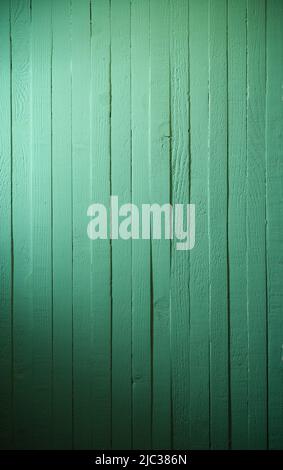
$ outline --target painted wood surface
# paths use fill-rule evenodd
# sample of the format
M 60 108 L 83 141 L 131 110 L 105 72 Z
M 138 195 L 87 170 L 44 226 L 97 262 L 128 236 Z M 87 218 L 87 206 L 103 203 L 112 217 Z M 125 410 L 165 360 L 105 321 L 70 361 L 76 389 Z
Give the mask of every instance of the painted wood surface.
M 0 439 L 0 448 L 115 449 L 283 449 L 283 17 L 283 0 L 0 0 Z M 196 204 L 196 244 L 192 251 L 176 251 L 176 240 L 139 240 L 103 239 L 92 242 L 87 236 L 87 209 L 94 201 L 109 207 L 111 194 L 119 196 L 119 203 Z

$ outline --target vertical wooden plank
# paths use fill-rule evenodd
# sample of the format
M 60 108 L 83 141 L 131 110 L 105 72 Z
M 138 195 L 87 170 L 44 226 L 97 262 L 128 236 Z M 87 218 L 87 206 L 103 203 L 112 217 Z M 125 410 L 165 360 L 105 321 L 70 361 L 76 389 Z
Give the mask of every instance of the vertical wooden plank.
M 131 349 L 131 240 L 112 240 L 112 376 L 112 445 L 114 449 L 131 449 L 132 416 Z M 112 104 L 111 113 L 111 189 L 112 195 L 118 196 L 120 205 L 131 202 L 131 117 L 130 32 L 131 10 L 130 0 L 122 0 L 118 2 L 112 2 L 111 7 L 111 82 L 112 86 L 111 93 Z
M 48 448 L 51 437 L 51 406 L 52 376 L 52 253 L 51 230 L 52 225 L 51 174 L 52 163 L 51 146 L 51 55 L 52 51 L 51 38 L 51 1 L 33 0 L 32 7 L 32 186 L 31 190 L 32 204 L 32 273 L 33 333 L 32 396 L 32 414 L 31 419 L 33 430 L 33 448 Z
M 133 416 L 133 449 L 139 449 L 151 448 L 151 318 L 150 255 L 150 241 L 141 239 L 132 241 L 132 344 Z M 132 91 L 132 200 L 139 208 L 143 204 L 149 203 L 149 82 L 149 0 L 132 0 L 131 38 L 132 44 L 131 53 L 132 75 L 131 87 Z
M 13 266 L 13 321 L 14 389 L 13 393 L 14 403 L 13 409 L 14 413 L 14 447 L 19 449 L 32 447 L 31 391 L 32 375 L 32 285 L 31 228 L 31 95 L 31 62 L 30 51 L 31 21 L 30 0 L 11 0 L 11 28 L 12 62 L 12 158 L 13 172 L 12 176 L 13 224 L 13 251 L 14 255 Z
M 73 444 L 75 449 L 92 448 L 92 431 L 93 419 L 91 411 L 93 407 L 92 396 L 92 381 L 95 374 L 93 352 L 91 348 L 92 340 L 90 305 L 90 268 L 90 241 L 87 237 L 86 229 L 87 221 L 86 213 L 91 199 L 90 130 L 90 6 L 88 0 L 72 0 L 72 114 L 72 170 L 73 212 Z
M 228 351 L 228 329 L 227 248 L 227 115 L 227 0 L 210 0 L 209 31 L 209 163 L 208 183 L 209 187 L 209 263 L 210 285 L 210 415 L 211 448 L 215 449 L 228 447 L 229 422 L 228 399 L 229 384 L 228 369 L 229 356 Z
M 171 152 L 172 165 L 171 169 L 172 177 L 171 183 L 172 199 L 172 204 L 189 204 L 189 140 L 188 136 L 189 116 L 188 95 L 189 91 L 188 62 L 189 53 L 188 44 L 188 2 L 184 0 L 171 0 L 170 5 L 171 24 L 170 39 L 171 87 Z M 189 256 L 187 251 L 176 251 L 176 239 L 173 239 L 171 252 L 171 342 L 172 392 L 173 431 L 172 442 L 173 449 L 185 449 L 189 447 L 189 387 L 189 267 Z
M 1 222 L 0 239 L 0 358 L 0 380 L 1 384 L 0 395 L 0 448 L 7 449 L 12 447 L 13 430 L 12 399 L 13 394 L 12 375 L 13 360 L 12 341 L 13 320 L 12 315 L 12 258 L 13 254 L 12 235 L 12 202 L 11 193 L 12 187 L 11 183 L 12 171 L 11 150 L 12 152 L 11 139 L 11 61 L 10 38 L 10 4 L 9 0 L 5 0 L 0 3 L 0 117 L 0 173 L 1 177 L 0 192 L 0 218 Z
M 150 127 L 150 198 L 152 204 L 168 204 L 170 200 L 170 110 L 169 79 L 169 24 L 170 4 L 168 0 L 164 1 L 161 10 L 159 0 L 153 0 L 150 4 Z M 153 343 L 152 356 L 153 366 L 152 374 L 153 378 L 152 427 L 152 448 L 169 449 L 171 444 L 171 375 L 170 366 L 170 322 L 170 240 L 165 240 L 163 231 L 161 240 L 152 240 L 152 265 Z
M 267 251 L 268 273 L 267 281 L 268 307 L 268 415 L 269 449 L 283 449 L 283 443 L 283 348 L 282 344 L 283 330 L 283 293 L 282 289 L 283 269 L 283 242 L 282 238 L 283 228 L 283 194 L 282 190 L 283 172 L 283 160 L 282 155 L 283 141 L 282 129 L 283 119 L 283 4 L 280 0 L 267 1 L 267 45 L 267 80 L 266 115 L 267 119 L 266 126 L 267 188 Z
M 104 204 L 109 214 L 109 206 L 111 187 L 110 183 L 111 171 L 110 163 L 111 153 L 111 132 L 110 127 L 111 105 L 110 44 L 110 24 L 111 16 L 109 0 L 92 1 L 92 26 L 91 67 L 92 90 L 91 101 L 91 130 L 92 198 L 93 202 Z M 111 345 L 112 327 L 111 308 L 112 304 L 111 293 L 111 247 L 109 239 L 92 241 L 92 317 L 94 326 L 93 339 L 94 370 L 93 389 L 93 436 L 92 445 L 97 449 L 106 449 L 111 447 Z
M 71 83 L 70 0 L 53 0 L 52 9 L 53 42 L 52 59 L 52 174 L 53 226 L 52 234 L 53 240 L 53 437 L 53 448 L 68 449 L 72 447 L 72 168 L 71 127 Z
M 246 127 L 246 104 L 247 100 L 246 75 L 246 0 L 229 0 L 228 5 L 228 102 L 229 109 L 228 122 L 229 156 L 228 165 L 229 191 L 228 210 L 229 264 L 230 269 L 229 280 L 230 304 L 230 335 L 231 340 L 230 347 L 231 387 L 231 444 L 233 449 L 241 449 L 248 447 L 248 392 L 247 383 L 248 366 L 247 362 L 248 348 L 247 315 L 247 293 L 246 220 L 247 191 L 246 184 L 247 159 L 246 148 L 247 144 Z
M 209 281 L 208 258 L 208 191 L 207 187 L 208 175 L 207 161 L 208 157 L 208 30 L 208 0 L 191 0 L 189 4 L 189 33 L 190 59 L 190 110 L 191 154 L 191 182 L 190 199 L 192 203 L 196 204 L 197 224 L 196 245 L 190 254 L 190 382 L 190 449 L 196 448 L 205 449 L 209 447 Z
M 248 289 L 248 364 L 249 368 L 248 383 L 249 430 L 249 448 L 265 448 L 267 444 L 267 406 L 266 381 L 267 377 L 266 370 L 266 277 L 265 254 L 265 181 L 266 176 L 265 159 L 265 82 L 266 78 L 265 61 L 265 0 L 248 0 L 248 15 L 247 19 L 248 31 L 247 41 L 248 45 L 248 61 L 247 65 L 248 83 L 248 97 L 247 122 L 248 126 L 247 143 L 247 263 Z

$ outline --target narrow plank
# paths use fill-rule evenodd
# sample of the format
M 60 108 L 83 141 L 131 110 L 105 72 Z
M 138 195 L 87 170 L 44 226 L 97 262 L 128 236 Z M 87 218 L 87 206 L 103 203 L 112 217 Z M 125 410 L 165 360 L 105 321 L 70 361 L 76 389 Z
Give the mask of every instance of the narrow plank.
M 8 0 L 4 0 L 0 5 L 0 71 L 0 172 L 1 176 L 0 195 L 0 220 L 2 221 L 0 235 L 0 275 L 1 279 L 0 284 L 0 380 L 1 384 L 0 395 L 0 448 L 9 449 L 12 447 L 13 431 L 12 399 L 13 395 L 13 377 L 12 373 L 13 361 L 13 353 L 12 348 L 13 340 L 12 336 L 13 332 L 12 303 L 12 258 L 13 254 L 12 237 L 12 225 L 11 174 L 12 168 L 11 153 L 12 149 L 11 144 L 11 63 L 10 36 L 10 5 Z
M 90 128 L 90 8 L 88 0 L 72 0 L 72 17 L 71 21 L 72 29 L 72 126 L 72 188 L 73 202 L 72 206 L 73 216 L 73 353 L 73 445 L 75 449 L 92 448 L 92 432 L 93 422 L 91 410 L 93 409 L 92 394 L 92 380 L 95 373 L 92 346 L 92 324 L 90 307 L 91 261 L 91 254 L 90 241 L 87 237 L 86 229 L 87 221 L 87 209 L 91 201 Z
M 164 0 L 161 10 L 159 0 L 153 0 L 150 4 L 150 124 L 150 199 L 152 204 L 168 204 L 170 200 L 170 99 L 169 90 L 169 24 L 170 4 L 168 0 Z M 153 322 L 153 344 L 152 355 L 153 367 L 152 374 L 153 378 L 152 389 L 152 447 L 159 449 L 169 449 L 171 445 L 171 382 L 170 359 L 170 308 L 170 241 L 163 238 L 159 240 L 152 240 L 152 284 Z
M 131 358 L 131 241 L 118 240 L 112 240 L 112 376 L 112 448 L 117 449 L 130 449 L 132 442 L 132 419 L 131 415 L 132 405 Z M 130 33 L 131 9 L 130 0 L 122 0 L 118 2 L 112 2 L 111 7 L 111 82 L 112 86 L 111 93 L 112 102 L 111 115 L 111 193 L 119 197 L 119 205 L 131 202 L 131 94 L 130 82 L 131 78 L 130 71 Z
M 228 346 L 228 300 L 227 271 L 227 166 L 227 4 L 226 0 L 210 1 L 209 28 L 209 173 L 208 177 L 209 193 L 209 264 L 210 286 L 210 411 L 210 436 L 212 449 L 227 448 L 229 436 L 229 412 L 228 408 L 229 374 L 228 365 L 229 361 Z
M 248 0 L 247 22 L 248 28 L 247 42 L 248 46 L 248 62 L 247 66 L 248 82 L 248 96 L 247 123 L 248 127 L 247 142 L 247 260 L 248 294 L 248 363 L 249 370 L 248 381 L 249 431 L 249 448 L 266 449 L 267 441 L 267 397 L 266 382 L 267 378 L 266 369 L 267 362 L 266 357 L 266 277 L 265 254 L 265 180 L 266 176 L 265 153 L 265 82 L 266 78 L 265 61 L 265 0 Z
M 190 382 L 190 449 L 207 449 L 209 445 L 209 280 L 208 257 L 208 191 L 207 187 L 208 173 L 207 163 L 208 157 L 208 30 L 208 0 L 191 0 L 189 4 L 190 90 L 191 173 L 190 201 L 196 205 L 197 223 L 196 245 L 190 254 Z
M 110 52 L 110 29 L 111 13 L 109 0 L 92 1 L 92 28 L 91 61 L 92 94 L 91 103 L 91 141 L 92 201 L 104 204 L 109 213 L 109 206 L 111 187 L 111 132 L 110 128 L 111 98 Z M 93 438 L 92 445 L 97 449 L 106 449 L 111 447 L 111 348 L 112 326 L 111 268 L 112 263 L 110 243 L 109 239 L 93 241 L 92 252 L 92 315 L 94 326 L 93 338 L 94 346 L 93 352 L 94 356 L 93 406 Z
M 246 77 L 247 70 L 246 65 L 246 52 L 247 48 L 246 37 L 246 0 L 230 0 L 228 7 L 228 93 L 229 112 L 228 119 L 229 126 L 228 130 L 229 148 L 229 188 L 228 215 L 229 261 L 230 323 L 231 341 L 230 345 L 231 389 L 231 445 L 233 449 L 243 449 L 248 447 L 248 363 L 247 298 L 246 214 L 247 196 L 246 180 L 247 160 L 246 148 L 247 144 L 246 127 L 246 102 L 247 98 Z
M 52 163 L 51 146 L 51 53 L 52 49 L 51 38 L 51 0 L 44 1 L 34 0 L 32 4 L 32 37 L 31 41 L 32 73 L 32 185 L 31 193 L 32 203 L 32 289 L 33 316 L 32 325 L 33 329 L 32 350 L 33 359 L 32 370 L 32 380 L 30 384 L 32 388 L 32 412 L 31 419 L 33 431 L 33 449 L 40 449 L 49 448 L 51 435 L 52 351 L 52 248 L 51 233 L 52 221 L 51 178 Z
M 267 1 L 267 45 L 267 64 L 266 131 L 267 187 L 267 248 L 268 276 L 267 280 L 268 308 L 268 419 L 269 449 L 283 449 L 283 397 L 282 393 L 283 387 L 282 339 L 283 331 L 283 293 L 282 289 L 283 269 L 283 242 L 282 238 L 283 228 L 283 205 L 282 182 L 283 178 L 282 139 L 283 109 L 282 103 L 283 99 L 283 3 L 279 0 Z
M 150 241 L 141 239 L 132 241 L 132 369 L 133 405 L 132 409 L 133 429 L 133 449 L 144 449 L 151 448 L 151 367 L 151 298 L 150 273 L 151 269 L 150 250 Z M 143 204 L 149 203 L 149 107 L 149 0 L 132 0 L 131 40 L 131 62 L 132 72 L 131 76 L 132 104 L 132 201 L 139 207 Z
M 31 236 L 31 115 L 31 13 L 29 0 L 11 0 L 11 34 L 12 56 L 12 158 L 13 172 L 12 176 L 13 224 L 13 252 L 14 256 L 13 269 L 13 337 L 14 389 L 13 393 L 14 433 L 14 447 L 18 449 L 32 448 L 31 390 L 32 378 L 32 263 Z
M 53 204 L 52 208 L 53 220 L 52 228 L 53 252 L 53 382 L 53 448 L 62 449 L 70 449 L 72 445 L 72 177 L 71 118 L 71 72 L 70 67 L 71 61 L 70 0 L 57 1 L 53 0 L 52 9 L 53 42 L 52 59 L 52 198 Z
M 188 204 L 189 200 L 189 104 L 188 100 L 189 88 L 189 79 L 188 60 L 189 56 L 188 39 L 188 2 L 184 0 L 171 0 L 170 7 L 171 24 L 170 29 L 170 64 L 171 86 L 171 199 L 172 204 Z M 189 256 L 187 251 L 176 251 L 176 241 L 174 237 L 171 248 L 171 296 L 170 300 L 171 354 L 172 386 L 172 410 L 173 416 L 172 433 L 172 448 L 177 449 L 185 449 L 189 447 L 189 418 L 190 402 L 189 391 L 190 387 L 189 376 L 189 337 L 190 333 L 189 326 L 190 321 L 189 302 Z

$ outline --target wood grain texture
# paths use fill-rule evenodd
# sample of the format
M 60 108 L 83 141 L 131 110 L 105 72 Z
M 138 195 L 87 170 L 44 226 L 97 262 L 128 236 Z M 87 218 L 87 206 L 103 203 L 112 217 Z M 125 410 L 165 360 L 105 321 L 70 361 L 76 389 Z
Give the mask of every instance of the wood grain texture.
M 33 4 L 32 13 L 31 67 L 32 81 L 32 124 L 31 175 L 32 247 L 32 326 L 33 333 L 32 344 L 32 415 L 30 419 L 33 433 L 32 438 L 34 447 L 40 449 L 48 447 L 51 437 L 51 400 L 52 378 L 52 236 L 52 223 L 51 174 L 52 169 L 51 130 L 51 53 L 52 49 L 51 34 L 51 1 L 47 0 L 42 7 L 40 0 L 35 0 Z
M 0 129 L 0 173 L 1 177 L 0 192 L 0 220 L 6 222 L 1 224 L 0 239 L 0 318 L 0 379 L 1 383 L 0 398 L 1 405 L 0 412 L 0 448 L 12 448 L 12 432 L 13 414 L 12 410 L 13 388 L 13 378 L 12 374 L 13 360 L 13 329 L 12 306 L 12 271 L 13 267 L 12 262 L 13 251 L 12 230 L 12 183 L 11 179 L 12 171 L 11 151 L 12 147 L 11 142 L 11 91 L 10 87 L 11 79 L 11 59 L 10 36 L 10 8 L 9 1 L 6 0 L 0 3 L 0 41 L 2 46 L 0 50 L 0 67 L 1 71 L 0 80 L 0 114 L 1 118 Z
M 150 2 L 150 89 L 149 93 L 150 105 L 150 121 L 149 125 L 150 133 L 149 141 L 150 177 L 150 202 L 162 205 L 170 203 L 170 101 L 169 48 L 169 1 L 165 1 L 161 12 L 159 0 L 155 0 Z M 171 382 L 170 349 L 168 345 L 170 341 L 170 240 L 152 240 L 151 247 L 152 314 L 152 399 L 152 446 L 159 449 L 170 448 L 171 442 Z
M 72 56 L 71 66 L 72 82 L 71 90 L 72 96 L 71 111 L 72 133 L 72 221 L 73 253 L 72 257 L 73 267 L 72 277 L 73 283 L 73 432 L 73 445 L 75 449 L 83 449 L 92 447 L 92 433 L 93 425 L 92 406 L 94 363 L 94 357 L 92 349 L 93 337 L 91 310 L 91 243 L 85 238 L 86 211 L 91 199 L 91 166 L 90 143 L 90 72 L 91 68 L 90 41 L 89 1 L 73 0 L 71 6 L 71 34 Z
M 188 99 L 189 87 L 189 77 L 188 60 L 189 56 L 188 39 L 188 2 L 184 0 L 178 0 L 176 8 L 176 1 L 172 0 L 170 4 L 170 11 L 171 19 L 170 34 L 171 96 L 171 136 L 172 140 L 171 149 L 171 204 L 187 204 L 189 200 L 189 105 Z M 173 238 L 171 252 L 171 280 L 170 303 L 171 351 L 172 383 L 172 412 L 173 416 L 172 435 L 172 447 L 178 449 L 186 449 L 189 444 L 189 424 L 190 420 L 189 413 L 189 386 L 190 382 L 189 375 L 189 326 L 190 322 L 189 301 L 189 256 L 187 251 L 176 251 L 176 239 Z
M 228 203 L 228 243 L 230 272 L 229 277 L 230 311 L 230 364 L 231 408 L 230 412 L 231 444 L 233 449 L 244 448 L 248 446 L 248 337 L 247 310 L 247 209 L 247 111 L 247 66 L 246 62 L 247 52 L 247 45 L 246 0 L 241 1 L 237 0 L 228 2 L 228 138 L 229 142 L 228 171 L 229 196 Z
M 190 2 L 189 7 L 189 61 L 190 83 L 190 131 L 191 167 L 190 178 L 191 185 L 190 192 L 190 202 L 196 204 L 198 213 L 197 222 L 197 233 L 196 246 L 190 254 L 190 389 L 190 437 L 189 444 L 192 449 L 209 449 L 209 313 L 209 298 L 208 229 L 208 129 L 208 10 L 208 0 L 201 1 L 195 0 Z
M 249 448 L 265 448 L 267 444 L 267 418 L 266 333 L 266 263 L 265 254 L 266 242 L 265 238 L 266 204 L 265 198 L 266 176 L 265 151 L 265 97 L 266 75 L 265 38 L 265 1 L 248 0 L 247 11 L 247 35 L 248 47 L 247 64 L 248 94 L 247 117 L 247 285 L 248 307 L 248 392 Z
M 152 443 L 152 429 L 151 425 L 152 409 L 152 337 L 151 278 L 151 259 L 150 240 L 132 240 L 132 381 L 133 393 L 132 416 L 133 448 L 144 449 L 151 447 Z M 150 23 L 149 19 L 150 5 L 149 0 L 132 0 L 131 29 L 131 98 L 132 146 L 132 202 L 139 207 L 150 202 L 149 169 L 148 147 L 149 143 L 149 58 L 150 44 L 149 39 Z
M 283 329 L 283 291 L 282 287 L 283 271 L 283 251 L 282 247 L 283 219 L 283 191 L 282 187 L 283 165 L 282 145 L 283 101 L 283 25 L 282 21 L 283 15 L 283 4 L 278 0 L 267 2 L 266 19 L 267 23 L 266 39 L 267 43 L 266 72 L 267 79 L 266 84 L 267 88 L 266 93 L 266 190 L 267 194 L 266 207 L 266 233 L 267 273 L 268 319 L 267 324 L 268 332 L 268 443 L 270 449 L 283 449 L 283 397 L 282 393 L 283 377 L 282 333 Z
M 12 71 L 11 84 L 12 106 L 12 183 L 12 213 L 13 235 L 13 418 L 14 446 L 19 449 L 31 447 L 33 441 L 32 418 L 32 394 L 31 396 L 33 362 L 32 357 L 32 224 L 31 197 L 32 166 L 31 123 L 31 17 L 30 2 L 26 0 L 12 0 L 11 5 L 11 49 Z
M 131 356 L 132 318 L 131 312 L 132 286 L 131 270 L 132 262 L 132 250 L 130 241 L 118 240 L 112 240 L 112 442 L 113 448 L 130 448 L 132 444 L 132 387 L 131 372 L 132 360 Z M 112 2 L 111 7 L 111 193 L 119 197 L 119 204 L 125 204 L 131 201 L 131 87 L 131 4 L 129 0 L 119 2 Z
M 92 247 L 91 276 L 91 315 L 93 351 L 89 358 L 93 364 L 92 393 L 93 406 L 92 413 L 93 428 L 92 445 L 97 449 L 110 447 L 112 438 L 111 433 L 111 391 L 112 321 L 112 285 L 111 281 L 112 257 L 110 240 L 98 240 Z M 109 207 L 111 187 L 111 133 L 110 123 L 111 113 L 111 44 L 110 40 L 111 14 L 109 0 L 92 1 L 91 73 L 91 147 L 92 201 L 104 204 L 109 214 Z
M 53 339 L 52 343 L 53 365 L 52 401 L 53 427 L 52 435 L 54 448 L 67 449 L 72 448 L 72 411 L 72 384 L 73 376 L 72 363 L 73 359 L 72 344 L 72 330 L 73 326 L 72 307 L 72 297 L 73 293 L 72 276 L 73 271 L 72 263 L 72 148 L 71 83 L 71 12 L 69 0 L 59 1 L 53 0 L 52 7 L 52 115 L 52 260 L 53 282 Z
M 0 438 L 0 449 L 283 449 L 283 379 L 282 370 L 283 304 L 282 269 L 283 235 L 283 159 L 283 3 L 278 0 L 0 0 Z M 153 218 L 148 239 L 110 239 L 110 195 L 119 197 L 119 206 L 125 203 L 146 204 L 196 204 L 196 244 L 192 251 L 177 251 L 177 238 L 157 240 L 153 235 Z M 91 241 L 87 236 L 88 208 L 93 203 L 103 203 L 107 210 L 108 238 Z
M 228 190 L 227 177 L 228 171 L 227 162 L 228 158 L 227 119 L 227 20 L 227 2 L 223 0 L 210 1 L 209 16 L 209 137 L 208 141 L 209 149 L 208 175 L 209 201 L 208 205 L 209 217 L 208 227 L 209 235 L 209 279 L 210 290 L 209 294 L 210 302 L 210 437 L 212 449 L 227 448 L 229 444 L 229 340 L 228 271 L 229 265 L 227 239 L 227 200 Z

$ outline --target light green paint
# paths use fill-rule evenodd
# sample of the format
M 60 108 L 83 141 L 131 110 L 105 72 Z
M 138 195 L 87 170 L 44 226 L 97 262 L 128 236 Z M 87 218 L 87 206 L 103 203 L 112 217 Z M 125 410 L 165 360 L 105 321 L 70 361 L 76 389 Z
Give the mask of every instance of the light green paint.
M 283 1 L 276 0 L 0 0 L 0 344 L 0 448 L 153 449 L 283 448 L 283 189 Z M 120 203 L 196 203 L 196 245 L 191 252 L 175 250 L 176 240 L 88 240 L 86 210 L 93 201 L 109 205 L 110 195 L 118 195 Z

